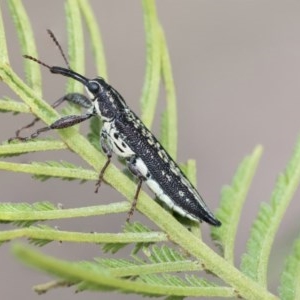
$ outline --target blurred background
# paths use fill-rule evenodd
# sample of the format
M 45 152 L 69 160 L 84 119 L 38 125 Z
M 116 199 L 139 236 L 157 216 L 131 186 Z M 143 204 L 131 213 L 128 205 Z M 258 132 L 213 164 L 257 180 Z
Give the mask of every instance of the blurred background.
M 184 162 L 189 158 L 196 158 L 198 170 L 198 188 L 213 212 L 218 205 L 222 186 L 230 183 L 238 165 L 245 155 L 251 153 L 256 145 L 263 144 L 264 152 L 244 207 L 236 245 L 236 266 L 240 264 L 240 256 L 245 250 L 250 227 L 262 201 L 269 201 L 279 172 L 283 171 L 291 155 L 299 133 L 300 29 L 300 2 L 295 1 L 257 0 L 248 1 L 178 0 L 166 0 L 157 2 L 157 11 L 166 35 L 171 58 L 178 102 L 179 136 L 178 162 Z M 145 39 L 141 1 L 90 0 L 102 32 L 108 67 L 109 81 L 124 97 L 131 108 L 139 115 L 139 101 L 143 84 L 145 68 Z M 46 200 L 56 203 L 62 203 L 66 208 L 122 201 L 123 197 L 104 184 L 98 194 L 94 194 L 94 182 L 80 184 L 76 181 L 68 182 L 52 179 L 44 183 L 33 180 L 29 174 L 16 174 L 0 171 L 1 202 L 34 202 Z M 53 299 L 59 297 L 63 299 L 103 299 L 107 294 L 88 293 L 74 294 L 74 289 L 56 289 L 40 297 L 31 290 L 32 285 L 48 281 L 52 278 L 27 267 L 17 261 L 10 252 L 11 243 L 0 246 L 0 288 L 3 299 Z M 37 43 L 40 59 L 51 65 L 63 65 L 62 59 L 46 32 L 49 27 L 66 50 L 67 46 L 63 0 L 41 1 L 28 0 L 23 1 L 31 20 Z M 285 216 L 273 248 L 269 269 L 269 286 L 272 291 L 276 291 L 285 257 L 291 249 L 292 241 L 298 236 L 300 227 L 298 219 L 300 212 L 299 191 L 295 196 Z M 118 232 L 125 221 L 126 215 L 112 216 L 54 222 L 50 224 L 66 230 Z M 73 260 L 89 260 L 102 254 L 99 246 L 51 243 L 42 250 L 57 257 Z M 5 25 L 11 62 L 18 74 L 24 78 L 21 55 L 15 29 L 9 14 L 6 1 L 0 1 Z M 43 70 L 44 97 L 50 104 L 64 94 L 65 79 Z M 29 116 L 6 114 L 0 116 L 0 140 L 3 141 L 14 135 L 15 130 L 33 118 Z M 61 159 L 87 167 L 84 162 L 68 152 L 49 152 L 41 154 L 37 153 L 16 158 L 12 161 L 26 162 Z M 90 77 L 97 76 L 88 47 L 86 53 L 88 63 L 86 75 Z M 114 294 L 114 299 L 140 299 L 140 296 Z M 10 95 L 15 98 L 4 84 L 0 82 L 1 96 Z M 153 131 L 158 134 L 160 116 L 158 113 Z M 204 223 L 202 227 L 208 240 L 209 226 Z M 164 102 L 164 93 L 160 93 L 161 108 Z M 133 219 L 144 219 L 136 212 Z M 0 224 L 2 231 L 9 227 Z M 87 123 L 81 130 L 86 131 Z

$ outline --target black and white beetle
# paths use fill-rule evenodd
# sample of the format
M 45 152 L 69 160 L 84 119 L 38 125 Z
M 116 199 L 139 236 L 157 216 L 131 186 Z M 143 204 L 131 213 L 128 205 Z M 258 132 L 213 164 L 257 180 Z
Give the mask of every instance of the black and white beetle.
M 70 69 L 68 63 L 62 50 L 52 32 L 48 32 L 60 50 L 69 68 L 48 65 L 30 56 L 24 56 L 48 68 L 51 73 L 58 74 L 72 78 L 82 83 L 85 87 L 89 97 L 77 93 L 65 95 L 53 105 L 54 107 L 66 100 L 77 104 L 88 110 L 84 115 L 74 115 L 64 116 L 49 126 L 45 127 L 39 129 L 29 137 L 23 138 L 19 137 L 20 129 L 16 134 L 16 139 L 23 140 L 28 140 L 37 137 L 40 133 L 54 129 L 61 129 L 69 127 L 82 122 L 94 116 L 100 117 L 103 123 L 103 126 L 100 133 L 100 143 L 103 150 L 107 157 L 107 160 L 100 172 L 95 192 L 97 192 L 102 180 L 104 173 L 110 162 L 113 153 L 122 158 L 125 158 L 129 169 L 139 180 L 133 203 L 128 215 L 128 221 L 134 210 L 143 181 L 145 181 L 148 186 L 162 202 L 174 211 L 183 216 L 195 221 L 204 221 L 215 226 L 220 226 L 221 222 L 216 219 L 205 203 L 200 195 L 166 151 L 151 132 L 147 129 L 143 123 L 127 105 L 121 95 L 101 77 L 90 79 Z M 27 128 L 34 124 L 38 119 L 35 119 L 31 124 L 22 128 Z

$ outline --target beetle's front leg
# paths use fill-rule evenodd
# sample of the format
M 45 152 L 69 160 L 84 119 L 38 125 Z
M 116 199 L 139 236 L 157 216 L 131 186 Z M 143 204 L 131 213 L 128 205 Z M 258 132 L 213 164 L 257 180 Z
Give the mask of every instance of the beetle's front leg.
M 95 193 L 98 193 L 105 171 L 110 163 L 111 162 L 112 152 L 113 154 L 112 148 L 107 138 L 107 133 L 103 130 L 101 130 L 100 137 L 100 143 L 102 150 L 107 157 L 107 161 L 106 162 L 102 168 L 99 174 L 98 181 L 96 182 L 96 186 Z
M 20 141 L 25 141 L 36 138 L 37 137 L 43 132 L 49 131 L 55 129 L 62 129 L 70 127 L 82 122 L 92 117 L 94 115 L 90 113 L 86 113 L 88 114 L 80 115 L 71 115 L 63 117 L 56 121 L 50 125 L 39 129 L 28 137 L 22 138 L 24 137 L 16 137 L 9 139 L 9 143 L 10 142 L 15 139 L 22 140 Z
M 92 107 L 93 105 L 92 101 L 84 95 L 79 93 L 70 93 L 62 97 L 52 104 L 52 107 L 55 108 L 59 106 L 62 103 L 66 101 L 80 106 L 80 107 L 88 109 Z
M 58 107 L 61 104 L 66 101 L 69 102 L 79 105 L 81 107 L 89 109 L 92 105 L 92 102 L 84 95 L 77 93 L 70 93 L 66 95 L 65 95 L 59 99 L 51 105 L 54 108 Z M 15 132 L 15 137 L 9 139 L 9 142 L 16 139 L 22 141 L 30 139 L 31 138 L 24 138 L 20 137 L 20 133 L 24 130 L 29 128 L 33 126 L 40 120 L 39 118 L 35 118 L 32 122 L 22 127 Z

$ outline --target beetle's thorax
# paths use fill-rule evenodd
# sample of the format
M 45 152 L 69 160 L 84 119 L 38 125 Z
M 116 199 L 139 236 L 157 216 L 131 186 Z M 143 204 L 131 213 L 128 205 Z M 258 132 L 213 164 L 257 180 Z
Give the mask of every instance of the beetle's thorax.
M 102 78 L 98 78 L 91 80 L 99 85 L 99 90 L 97 94 L 93 95 L 87 90 L 92 99 L 94 105 L 94 109 L 95 113 L 101 117 L 104 121 L 108 121 L 113 119 L 125 109 L 128 108 L 124 100 L 120 94 Z

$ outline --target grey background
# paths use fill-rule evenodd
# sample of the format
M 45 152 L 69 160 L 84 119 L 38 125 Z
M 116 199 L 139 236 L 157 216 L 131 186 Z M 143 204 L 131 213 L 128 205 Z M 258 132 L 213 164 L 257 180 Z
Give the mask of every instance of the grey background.
M 236 265 L 240 263 L 240 256 L 244 251 L 251 224 L 261 202 L 269 200 L 278 173 L 283 170 L 291 154 L 299 132 L 300 27 L 300 3 L 296 1 L 228 1 L 164 0 L 157 3 L 158 13 L 167 38 L 173 69 L 179 108 L 179 142 L 178 161 L 182 162 L 189 158 L 196 158 L 198 168 L 198 187 L 213 211 L 218 205 L 221 186 L 230 182 L 238 164 L 246 154 L 250 153 L 257 144 L 261 143 L 265 150 L 243 211 L 236 246 Z M 110 83 L 119 90 L 131 107 L 139 114 L 139 104 L 145 68 L 145 52 L 143 24 L 140 1 L 91 1 L 102 31 L 108 65 Z M 93 192 L 93 182 L 81 185 L 76 182 L 61 182 L 53 179 L 43 183 L 32 180 L 28 174 L 14 174 L 1 171 L 1 202 L 31 202 L 47 200 L 69 207 L 85 206 L 120 201 L 122 197 L 105 185 L 97 196 Z M 26 0 L 25 5 L 31 19 L 41 59 L 50 64 L 62 64 L 62 59 L 44 31 L 48 28 L 53 30 L 64 48 L 66 48 L 66 38 L 63 1 L 40 1 Z M 3 299 L 39 299 L 31 289 L 32 285 L 47 281 L 49 277 L 26 267 L 16 261 L 10 252 L 11 243 L 0 246 L 0 288 Z M 269 285 L 272 290 L 276 290 L 285 255 L 290 251 L 292 241 L 299 233 L 299 192 L 287 212 L 273 248 L 270 264 Z M 93 218 L 51 223 L 67 230 L 117 232 L 125 219 L 125 214 L 106 218 Z M 72 260 L 89 259 L 100 255 L 99 247 L 92 245 L 62 244 L 52 243 L 42 250 L 55 256 Z M 22 60 L 16 36 L 5 1 L 1 1 L 12 64 L 22 77 Z M 4 141 L 13 135 L 15 130 L 31 118 L 27 116 L 14 117 L 10 114 L 0 114 L 0 140 Z M 62 95 L 65 80 L 43 71 L 45 98 L 51 103 Z M 104 299 L 107 294 L 83 293 L 74 295 L 72 289 L 58 289 L 40 297 L 44 299 L 70 298 L 77 299 Z M 51 160 L 59 158 L 85 165 L 74 156 L 64 152 L 27 155 L 13 160 L 24 162 L 35 160 Z M 114 294 L 114 299 L 141 299 L 133 296 Z M 95 70 L 90 62 L 87 73 L 91 77 L 95 75 Z M 1 96 L 10 94 L 7 88 L 1 83 Z M 203 225 L 204 231 L 209 232 L 209 226 Z M 134 217 L 141 220 L 137 212 Z M 8 227 L 1 224 L 3 231 Z M 159 100 L 164 101 L 163 93 Z

